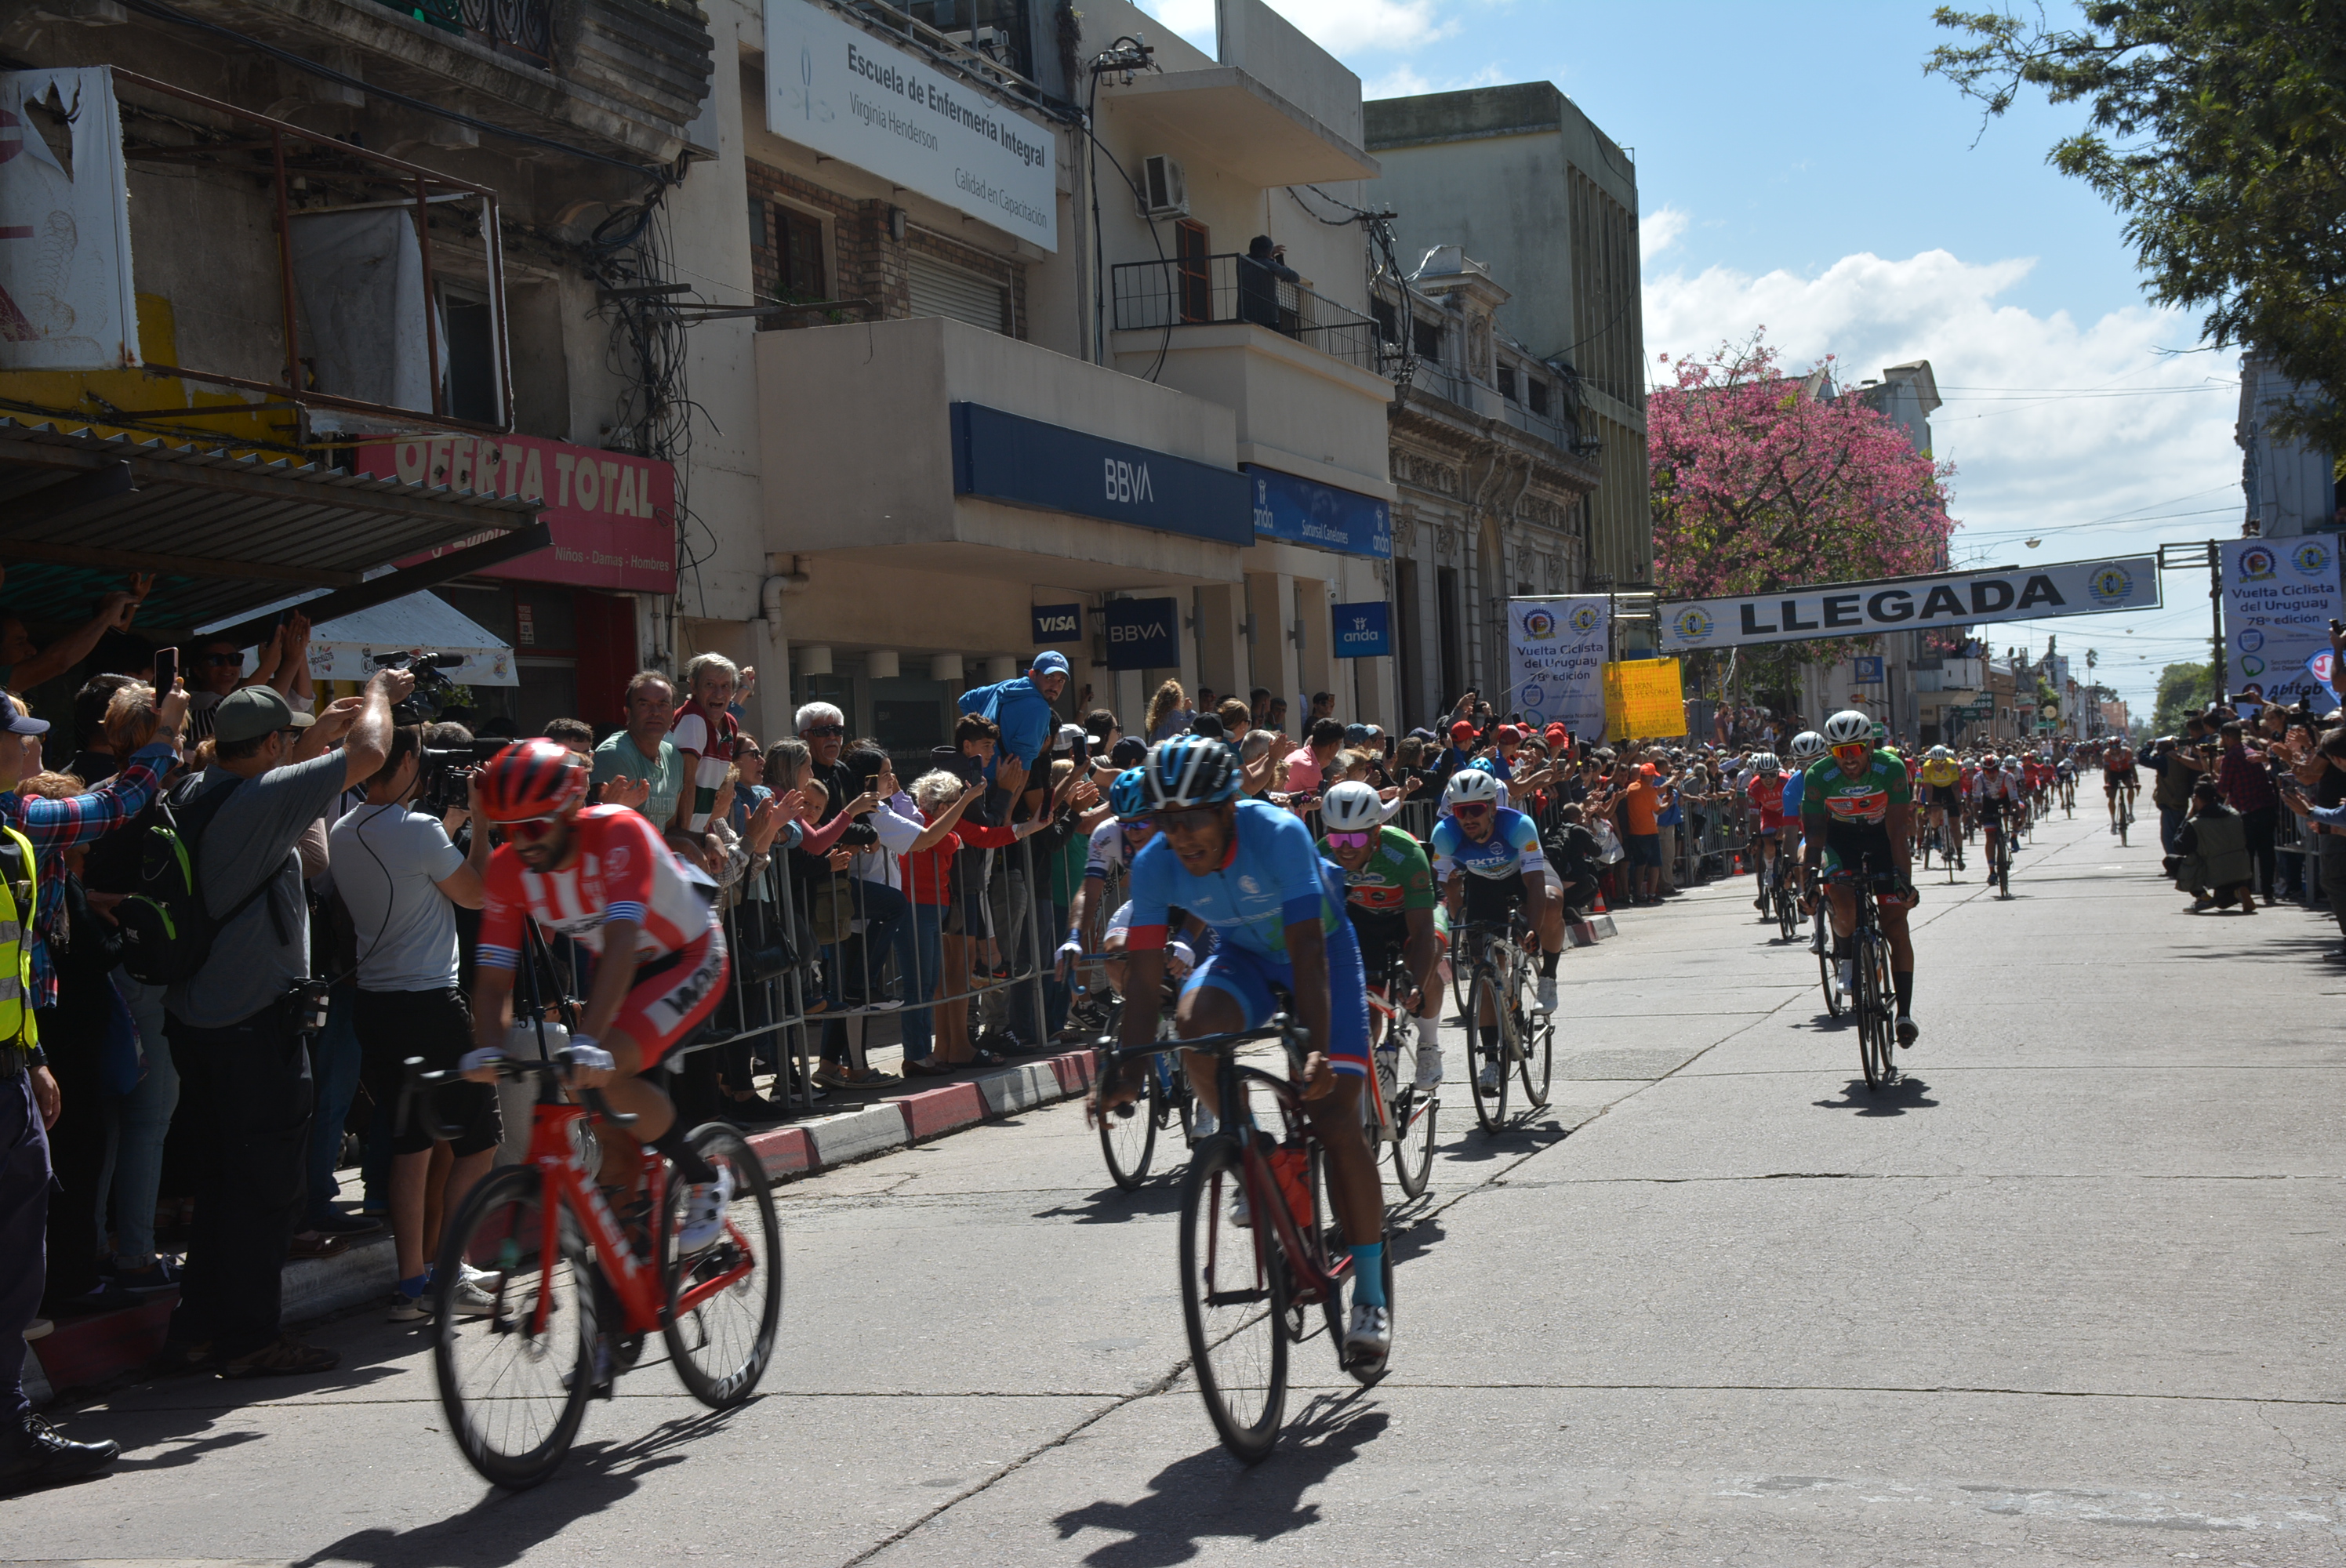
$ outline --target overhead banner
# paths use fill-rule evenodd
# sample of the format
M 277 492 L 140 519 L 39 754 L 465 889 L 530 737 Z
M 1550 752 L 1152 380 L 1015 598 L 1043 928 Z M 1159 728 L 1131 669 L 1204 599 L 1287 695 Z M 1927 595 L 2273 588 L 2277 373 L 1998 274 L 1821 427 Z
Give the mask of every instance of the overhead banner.
M 1050 251 L 1057 250 L 1055 132 L 1026 118 L 969 81 L 932 68 L 888 42 L 808 0 L 765 0 L 767 128 L 778 136 L 880 176 Z
M 2232 690 L 2258 702 L 2288 705 L 2310 697 L 2325 711 L 2333 702 L 2320 677 L 2327 673 L 2330 620 L 2342 615 L 2337 541 L 2326 536 L 2225 541 L 2221 545 L 2224 619 Z
M 1500 712 L 1516 711 L 1535 727 L 1561 721 L 1575 736 L 1594 736 L 1603 729 L 1606 710 L 1602 676 L 1608 649 L 1610 607 L 1604 595 L 1510 598 L 1507 610 L 1509 691 L 1492 706 Z
M 2157 558 L 2148 555 L 2108 560 L 2048 564 L 2044 566 L 1808 586 L 1735 597 L 1667 602 L 1659 606 L 1660 645 L 1667 651 L 1875 635 L 1894 631 L 2157 608 L 2161 604 Z
M 1252 485 L 1254 530 L 1258 535 L 1381 559 L 1392 558 L 1391 504 L 1381 499 L 1260 466 L 1241 465 Z
M 133 368 L 140 364 L 121 128 L 110 67 L 99 66 L 0 72 L 0 371 L 100 371 Z M 54 129 L 67 148 L 62 161 L 47 138 Z
M 1612 740 L 1676 738 L 1687 734 L 1680 661 L 1674 659 L 1644 659 L 1607 663 L 1602 667 L 1606 732 Z

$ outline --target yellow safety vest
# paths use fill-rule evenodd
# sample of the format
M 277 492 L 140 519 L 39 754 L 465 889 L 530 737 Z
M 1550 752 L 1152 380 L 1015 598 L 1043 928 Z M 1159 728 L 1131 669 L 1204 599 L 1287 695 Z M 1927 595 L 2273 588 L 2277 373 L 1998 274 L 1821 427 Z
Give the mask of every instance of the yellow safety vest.
M 0 848 L 0 1044 L 15 1044 L 29 1050 L 38 1044 L 32 999 L 31 933 L 35 917 L 37 891 L 36 853 L 30 840 L 18 830 L 0 823 L 0 831 L 16 853 Z

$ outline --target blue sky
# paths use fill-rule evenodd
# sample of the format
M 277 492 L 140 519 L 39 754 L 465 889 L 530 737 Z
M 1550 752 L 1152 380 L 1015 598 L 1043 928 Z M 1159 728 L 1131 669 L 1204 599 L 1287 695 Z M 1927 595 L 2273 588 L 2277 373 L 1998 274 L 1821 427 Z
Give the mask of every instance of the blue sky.
M 1576 0 L 1272 0 L 1276 7 L 1361 76 L 1371 97 L 1546 77 L 1636 155 L 1640 188 L 1648 352 L 1699 351 L 1761 325 L 1796 367 L 1831 352 L 1850 380 L 1916 357 L 1930 359 L 1947 403 L 1933 419 L 1936 455 L 1953 462 L 1957 558 L 1989 564 L 2146 551 L 2160 541 L 2236 535 L 2240 514 L 2235 354 L 2200 350 L 2196 320 L 2147 304 L 2117 217 L 2087 188 L 2047 167 L 2045 153 L 2085 116 L 2026 98 L 1983 132 L 1978 109 L 1921 64 L 1942 35 L 1923 4 L 1580 4 Z M 2102 676 L 2143 711 L 2162 664 L 2207 656 L 2205 585 L 2170 575 L 2166 611 L 1997 628 L 1998 647 L 2060 632 L 2065 651 L 2100 648 Z M 1212 0 L 1140 0 L 1177 30 L 1210 48 Z

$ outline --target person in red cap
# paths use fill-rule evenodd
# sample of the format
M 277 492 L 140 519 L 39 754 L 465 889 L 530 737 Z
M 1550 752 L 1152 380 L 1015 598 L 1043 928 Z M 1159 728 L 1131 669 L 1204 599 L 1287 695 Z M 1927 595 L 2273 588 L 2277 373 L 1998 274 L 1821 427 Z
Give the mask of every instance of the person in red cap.
M 1437 761 L 1435 772 L 1444 779 L 1466 765 L 1474 753 L 1475 727 L 1468 720 L 1461 719 L 1449 726 L 1449 744 Z

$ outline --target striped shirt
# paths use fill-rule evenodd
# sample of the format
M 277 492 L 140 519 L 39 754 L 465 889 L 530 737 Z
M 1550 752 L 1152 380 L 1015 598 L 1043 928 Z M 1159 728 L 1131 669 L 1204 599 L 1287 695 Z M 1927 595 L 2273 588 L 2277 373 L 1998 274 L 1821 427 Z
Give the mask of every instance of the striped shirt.
M 176 748 L 167 741 L 144 747 L 114 776 L 87 793 L 58 799 L 0 791 L 0 821 L 24 834 L 34 847 L 41 884 L 30 951 L 36 1008 L 56 1004 L 57 983 L 47 943 L 51 936 L 61 937 L 66 924 L 63 895 L 64 851 L 90 842 L 135 818 L 156 797 L 162 774 L 177 761 Z

